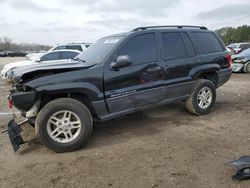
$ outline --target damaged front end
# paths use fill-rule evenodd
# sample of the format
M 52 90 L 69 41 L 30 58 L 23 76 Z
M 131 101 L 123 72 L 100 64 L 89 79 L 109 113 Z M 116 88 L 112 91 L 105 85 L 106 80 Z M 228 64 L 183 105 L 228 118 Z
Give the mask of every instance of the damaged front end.
M 7 129 L 1 132 L 5 133 L 3 132 L 8 132 L 9 138 L 13 148 L 14 152 L 15 152 L 19 149 L 22 144 L 26 143 L 23 139 L 21 135 L 22 130 L 21 126 L 28 122 L 32 124 L 31 121 L 32 118 L 36 117 L 39 108 L 40 102 L 36 98 L 36 91 L 28 90 L 23 87 L 25 86 L 19 85 L 15 85 L 15 88 L 12 89 L 8 97 L 8 105 L 11 110 L 12 108 L 13 114 L 13 119 L 8 123 L 7 128 Z M 19 123 L 16 122 L 16 115 L 14 110 L 14 106 L 20 111 L 22 116 L 25 117 L 25 120 Z

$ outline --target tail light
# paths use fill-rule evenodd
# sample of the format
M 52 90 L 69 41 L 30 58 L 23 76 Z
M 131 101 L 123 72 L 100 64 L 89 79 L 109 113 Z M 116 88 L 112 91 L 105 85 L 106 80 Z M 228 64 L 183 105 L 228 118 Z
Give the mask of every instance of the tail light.
M 231 54 L 229 54 L 225 56 L 226 61 L 227 63 L 227 67 L 230 68 L 231 67 L 233 63 Z
M 13 108 L 13 100 L 12 99 L 8 99 L 8 106 L 9 108 Z

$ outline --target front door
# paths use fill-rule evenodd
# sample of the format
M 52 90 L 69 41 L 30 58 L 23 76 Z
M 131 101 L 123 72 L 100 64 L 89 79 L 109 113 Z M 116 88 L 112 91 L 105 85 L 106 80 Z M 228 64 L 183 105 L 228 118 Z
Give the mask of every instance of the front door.
M 124 43 L 118 51 L 115 57 L 126 55 L 131 58 L 132 64 L 126 67 L 121 68 L 117 70 L 113 70 L 107 67 L 104 74 L 104 79 L 105 95 L 107 103 L 108 108 L 110 113 L 116 113 L 136 108 L 137 107 L 153 103 L 163 100 L 164 96 L 162 95 L 163 89 L 161 86 L 163 83 L 164 77 L 165 75 L 162 66 L 159 62 L 159 55 L 158 51 L 156 38 L 155 33 L 146 33 L 132 37 L 126 41 Z

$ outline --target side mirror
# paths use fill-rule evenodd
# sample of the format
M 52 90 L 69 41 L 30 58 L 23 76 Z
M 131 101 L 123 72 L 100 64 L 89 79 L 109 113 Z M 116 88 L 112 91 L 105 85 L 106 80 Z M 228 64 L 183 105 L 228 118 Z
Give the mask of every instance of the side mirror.
M 128 66 L 132 64 L 132 62 L 129 56 L 125 55 L 123 56 L 118 56 L 116 62 L 111 63 L 111 68 L 115 70 L 121 68 Z

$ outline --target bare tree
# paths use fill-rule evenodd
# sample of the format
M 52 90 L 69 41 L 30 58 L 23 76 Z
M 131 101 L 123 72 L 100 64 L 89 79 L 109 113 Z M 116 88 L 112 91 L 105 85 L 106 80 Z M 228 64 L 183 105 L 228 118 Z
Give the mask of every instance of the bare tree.
M 0 51 L 7 51 L 9 50 L 18 51 L 16 50 L 21 51 L 39 51 L 43 50 L 46 51 L 50 49 L 52 47 L 48 45 L 32 44 L 26 43 L 16 44 L 18 43 L 13 43 L 11 39 L 7 37 L 3 37 L 1 38 L 0 39 Z

